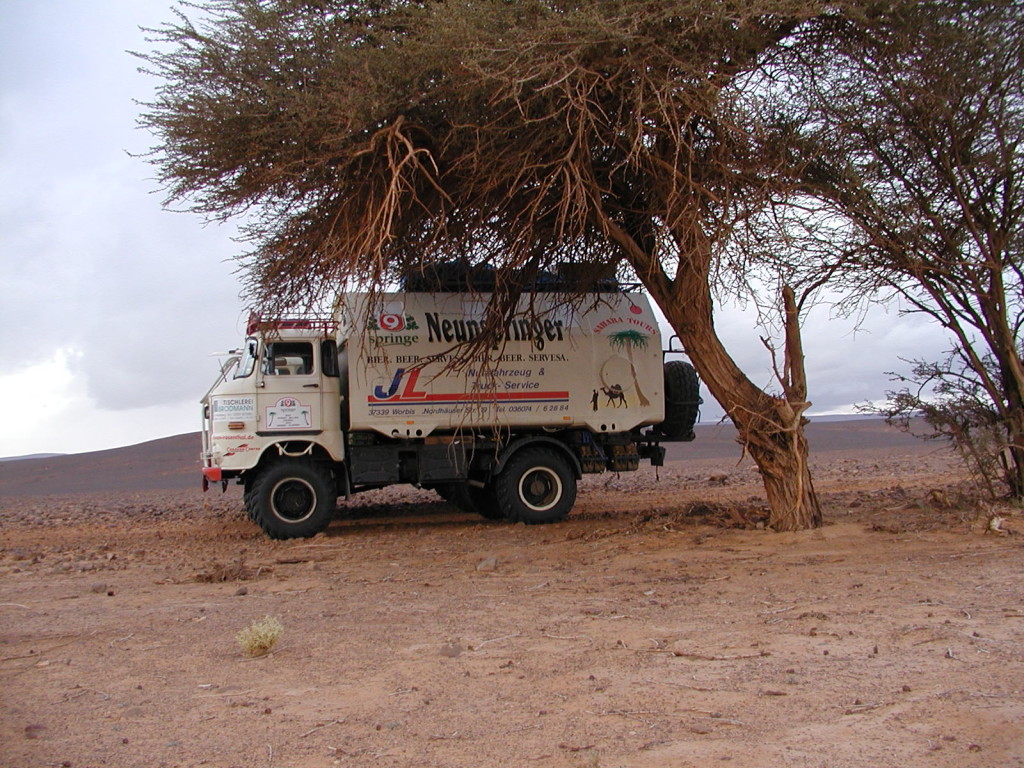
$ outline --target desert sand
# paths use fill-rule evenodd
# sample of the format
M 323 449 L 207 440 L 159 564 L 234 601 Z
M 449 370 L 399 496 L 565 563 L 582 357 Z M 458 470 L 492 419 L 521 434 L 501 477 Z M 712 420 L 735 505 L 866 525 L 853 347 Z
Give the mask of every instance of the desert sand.
M 349 502 L 327 532 L 311 540 L 271 542 L 245 517 L 238 488 L 203 495 L 198 488 L 194 435 L 96 454 L 0 463 L 0 766 L 317 768 L 324 766 L 611 768 L 732 766 L 996 768 L 1024 765 L 1024 539 L 1018 513 L 1003 505 L 979 505 L 969 497 L 964 473 L 946 450 L 870 422 L 811 424 L 815 483 L 827 517 L 822 529 L 791 534 L 765 531 L 763 489 L 725 427 L 701 427 L 698 442 L 673 447 L 667 467 L 585 478 L 573 516 L 552 526 L 512 526 L 457 512 L 430 492 L 404 487 L 367 493 Z M 241 629 L 266 615 L 278 618 L 285 630 L 269 655 L 247 658 L 235 638 Z

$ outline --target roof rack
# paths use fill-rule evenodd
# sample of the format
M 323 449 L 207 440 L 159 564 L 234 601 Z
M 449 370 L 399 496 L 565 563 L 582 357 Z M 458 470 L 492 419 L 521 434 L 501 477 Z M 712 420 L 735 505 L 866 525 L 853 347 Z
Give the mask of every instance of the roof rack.
M 497 284 L 498 270 L 488 264 L 474 265 L 464 258 L 454 261 L 433 264 L 404 277 L 401 284 L 403 290 L 410 292 L 460 293 L 465 292 L 486 293 L 495 291 Z M 588 292 L 617 293 L 635 286 L 620 284 L 614 276 L 605 274 L 612 269 L 601 265 L 565 264 L 558 265 L 557 271 L 540 271 L 527 283 L 522 286 L 524 292 L 544 293 L 549 292 Z
M 258 314 L 252 313 L 249 318 L 246 331 L 247 335 L 260 331 L 265 333 L 286 330 L 307 330 L 331 333 L 337 330 L 338 324 L 336 319 L 319 315 L 299 316 L 264 320 Z

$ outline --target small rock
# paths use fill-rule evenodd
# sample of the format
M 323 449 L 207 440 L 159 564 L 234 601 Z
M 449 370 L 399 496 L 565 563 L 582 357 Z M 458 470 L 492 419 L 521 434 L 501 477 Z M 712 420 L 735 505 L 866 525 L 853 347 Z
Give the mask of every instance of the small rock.
M 45 726 L 38 724 L 33 724 L 25 727 L 24 731 L 26 739 L 39 739 L 43 731 L 45 731 Z
M 90 588 L 91 592 L 99 594 L 106 593 L 108 590 L 108 585 L 101 582 L 93 583 Z
M 460 645 L 453 643 L 443 644 L 440 650 L 440 655 L 445 657 L 452 658 L 459 656 L 463 650 Z
M 234 594 L 236 596 L 243 596 L 248 594 L 248 589 L 244 585 L 237 588 Z
M 476 567 L 476 571 L 487 572 L 491 572 L 497 570 L 498 562 L 495 557 L 488 557 L 481 561 Z

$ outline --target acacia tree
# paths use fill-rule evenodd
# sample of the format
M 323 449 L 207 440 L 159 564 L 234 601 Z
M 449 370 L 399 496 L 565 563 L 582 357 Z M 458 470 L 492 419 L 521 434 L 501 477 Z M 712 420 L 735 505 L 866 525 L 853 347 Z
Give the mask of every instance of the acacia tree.
M 197 5 L 199 21 L 180 11 L 175 22 L 152 31 L 158 49 L 142 57 L 164 82 L 141 121 L 161 139 L 152 156 L 171 198 L 214 217 L 248 212 L 253 249 L 245 260 L 254 302 L 265 307 L 305 303 L 348 282 L 377 288 L 444 258 L 485 259 L 497 269 L 495 298 L 488 319 L 494 332 L 536 273 L 569 262 L 576 276 L 604 274 L 616 264 L 641 280 L 681 339 L 701 377 L 738 429 L 739 439 L 761 469 L 775 529 L 788 530 L 818 525 L 822 519 L 807 462 L 804 412 L 808 406 L 796 302 L 786 293 L 786 342 L 781 395 L 758 388 L 734 362 L 714 331 L 712 282 L 716 260 L 737 226 L 773 199 L 785 154 L 755 140 L 738 104 L 750 74 L 769 69 L 806 36 L 843 30 L 848 23 L 840 9 L 859 4 L 790 0 L 633 0 L 629 2 L 464 1 L 212 0 Z
M 952 337 L 953 349 L 947 358 L 934 364 L 919 360 L 884 410 L 892 416 L 921 411 L 952 440 L 974 467 L 1002 467 L 1001 476 L 1013 497 L 1024 497 L 1024 364 L 1021 359 L 1021 330 L 1024 325 L 1024 150 L 1024 6 L 1016 0 L 943 0 L 908 4 L 868 35 L 859 29 L 803 54 L 812 66 L 787 69 L 788 87 L 776 86 L 776 117 L 795 153 L 792 161 L 801 214 L 773 220 L 778 235 L 803 238 L 803 250 L 816 258 L 795 265 L 807 282 L 827 280 L 831 289 L 846 295 L 848 302 L 899 300 L 905 311 L 923 313 L 935 319 Z

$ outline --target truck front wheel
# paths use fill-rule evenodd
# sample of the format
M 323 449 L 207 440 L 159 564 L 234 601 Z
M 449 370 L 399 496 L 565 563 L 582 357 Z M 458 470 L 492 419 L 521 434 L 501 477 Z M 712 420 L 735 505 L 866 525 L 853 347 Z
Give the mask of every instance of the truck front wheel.
M 507 521 L 534 524 L 558 522 L 565 518 L 575 502 L 576 494 L 576 479 L 566 459 L 553 451 L 542 448 L 526 448 L 513 456 L 494 480 L 494 491 L 498 507 Z
M 324 467 L 309 461 L 288 460 L 273 464 L 261 472 L 253 482 L 251 492 L 246 493 L 249 515 L 273 539 L 308 538 L 326 529 L 333 518 L 337 499 L 334 482 L 329 471 Z

